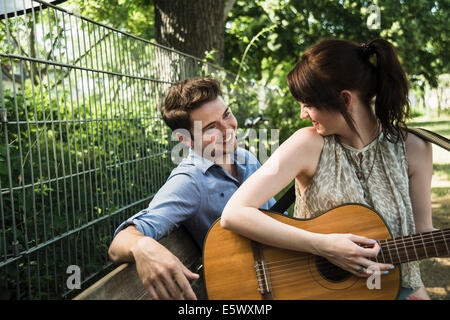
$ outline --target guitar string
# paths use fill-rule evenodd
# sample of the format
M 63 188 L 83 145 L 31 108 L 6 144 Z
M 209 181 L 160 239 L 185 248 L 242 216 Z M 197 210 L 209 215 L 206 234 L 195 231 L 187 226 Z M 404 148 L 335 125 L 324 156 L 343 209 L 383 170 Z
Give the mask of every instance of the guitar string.
M 287 263 L 282 264 L 283 260 L 273 263 L 276 266 L 266 266 L 266 270 L 268 269 L 272 272 L 280 270 L 285 270 L 291 268 L 290 264 L 291 266 L 293 263 L 295 268 L 296 264 L 306 259 L 302 258 L 298 258 L 296 259 L 291 261 Z M 392 261 L 393 264 L 399 264 L 401 260 L 402 261 L 404 261 L 401 263 L 404 263 L 412 261 L 416 261 L 418 259 L 412 260 L 408 260 L 409 256 L 405 254 L 401 254 Z M 320 267 L 324 265 L 327 265 L 331 264 L 333 268 L 337 267 L 335 265 L 328 261 L 324 261 L 322 262 L 318 262 L 314 264 L 319 267 Z M 258 272 L 265 270 L 263 266 L 259 265 L 254 269 Z M 385 263 L 387 262 L 377 261 L 380 263 Z M 376 262 L 375 260 L 371 260 L 371 261 Z M 309 259 L 312 257 L 308 257 Z
M 339 268 L 327 261 L 326 262 L 318 263 L 321 264 L 326 263 L 329 265 L 324 269 L 323 267 L 322 269 L 323 273 L 327 269 L 334 269 Z M 290 265 L 291 264 L 297 260 L 297 263 L 298 262 L 305 259 L 310 257 L 304 257 L 302 258 L 297 258 L 285 259 L 286 261 L 289 260 L 291 261 Z M 270 266 L 267 266 L 267 271 L 270 271 L 269 275 L 275 282 L 275 274 L 274 272 L 270 270 Z M 296 265 L 286 268 L 285 266 L 285 271 L 283 272 L 286 272 L 286 270 L 293 269 L 297 271 L 296 273 L 298 273 L 299 269 Z M 447 233 L 448 230 L 444 231 L 440 232 L 441 233 L 440 237 L 441 239 L 442 237 L 445 242 L 445 237 L 444 232 Z M 433 244 L 436 240 L 439 241 L 439 239 L 434 239 L 436 238 L 431 235 L 433 234 L 429 234 L 429 238 L 428 239 L 431 237 Z M 407 257 L 409 261 L 409 257 L 406 253 L 406 255 L 399 255 L 400 257 L 400 261 L 403 257 Z M 256 268 L 256 272 L 261 272 L 262 269 L 258 268 Z M 275 264 L 278 262 L 272 262 L 265 265 L 271 264 Z M 258 282 L 263 281 L 263 280 L 258 277 Z M 394 239 L 391 239 L 383 241 L 387 242 Z M 280 268 L 283 265 L 279 265 Z M 288 281 L 289 277 L 287 277 Z M 402 248 L 399 249 L 402 250 Z M 280 272 L 282 271 L 281 269 Z
M 428 245 L 432 243 L 439 244 L 439 245 L 446 242 L 445 236 L 444 235 L 440 235 L 438 239 L 438 237 L 434 237 L 430 235 L 430 237 L 426 238 L 426 237 L 421 239 L 425 240 L 427 241 L 420 241 L 423 242 L 417 245 L 417 246 L 413 244 L 414 245 L 399 246 L 394 243 L 391 243 L 390 245 L 395 247 L 401 251 L 403 251 L 410 248 L 421 249 L 420 246 L 424 247 L 424 245 Z M 285 262 L 291 260 L 304 259 L 308 259 L 311 257 L 307 256 L 305 257 L 297 257 L 265 263 L 266 266 L 271 266 L 269 265 L 277 264 L 281 262 Z M 380 256 L 381 250 L 386 249 L 389 251 L 391 251 L 389 247 L 389 243 L 388 242 L 395 239 L 390 239 L 388 240 L 382 240 L 378 242 L 381 248 L 379 255 L 376 257 Z M 450 229 L 445 232 L 450 235 Z M 380 243 L 382 242 L 386 242 L 386 243 L 382 245 Z M 426 248 L 422 248 L 423 251 L 426 251 Z M 305 253 L 305 254 L 310 255 L 310 254 Z M 397 254 L 396 256 L 401 256 Z
M 277 277 L 269 277 L 270 281 L 270 286 L 273 290 L 273 288 L 278 288 L 283 286 L 283 284 L 288 284 L 288 286 L 291 286 L 304 281 L 311 278 L 311 271 L 307 270 L 306 271 L 305 268 L 298 270 L 301 272 L 295 272 L 287 275 L 289 275 L 290 276 L 284 278 L 279 276 Z M 349 274 L 354 277 L 356 277 L 352 274 Z M 293 279 L 297 280 L 293 282 L 292 279 Z M 298 275 L 293 277 L 292 275 Z M 306 277 L 302 277 L 302 276 L 306 275 Z M 258 278 L 258 284 L 260 281 L 259 280 Z M 364 278 L 366 277 L 362 277 L 360 278 Z M 263 281 L 262 278 L 261 281 Z
M 301 262 L 306 258 L 310 260 L 311 256 L 307 257 L 298 257 L 282 260 L 275 262 L 265 264 L 266 270 L 263 266 L 259 265 L 255 267 L 257 273 L 265 270 L 269 272 L 269 277 L 283 272 L 289 271 L 291 269 L 295 270 L 298 269 L 298 265 L 295 263 Z M 321 262 L 314 264 L 317 266 L 329 265 L 325 267 L 322 267 L 321 270 L 325 272 L 331 269 L 335 269 L 339 267 L 326 260 L 326 261 Z M 405 254 L 399 256 L 399 261 L 402 261 L 405 257 L 408 258 L 405 262 L 409 262 L 409 256 Z M 335 274 L 343 271 L 336 271 L 331 274 Z M 283 261 L 290 261 L 290 262 L 282 264 Z M 394 263 L 395 265 L 395 260 Z
M 309 265 L 303 264 L 299 265 L 294 265 L 289 267 L 285 267 L 283 270 L 279 270 L 275 271 L 269 269 L 268 272 L 270 281 L 271 280 L 276 279 L 281 275 L 290 275 L 290 273 L 286 273 L 286 271 L 291 270 L 304 272 L 302 271 L 308 271 L 308 273 L 310 269 Z M 324 268 L 319 269 L 322 271 L 326 271 L 338 268 L 338 267 L 330 263 L 330 265 Z M 331 275 L 335 275 L 338 273 L 333 273 L 335 274 L 329 274 Z M 293 274 L 297 273 L 299 272 L 293 272 Z
M 383 240 L 378 243 L 385 242 L 381 247 L 387 248 L 388 252 L 392 259 L 391 253 L 390 246 L 393 247 L 393 250 L 405 250 L 407 255 L 407 250 L 413 248 L 416 255 L 417 254 L 417 250 L 422 248 L 426 255 L 428 251 L 425 246 L 433 243 L 437 254 L 439 255 L 439 252 L 437 252 L 436 244 L 444 244 L 448 252 L 447 240 L 446 236 L 450 235 L 450 229 L 443 229 L 443 230 L 426 233 L 419 234 L 405 237 Z M 398 245 L 401 240 L 403 244 Z M 425 237 L 422 236 L 425 235 Z
M 269 286 L 271 289 L 289 286 L 295 285 L 299 283 L 301 283 L 307 280 L 311 279 L 311 273 L 310 271 L 305 269 L 301 269 L 300 272 L 296 272 L 288 275 L 288 277 L 269 277 Z M 264 283 L 264 279 L 258 279 L 258 283 L 261 287 Z M 353 276 L 355 275 L 351 274 L 349 274 Z M 362 277 L 360 278 L 364 278 L 366 277 Z M 292 276 L 295 275 L 297 276 Z
M 286 272 L 287 270 L 292 269 L 298 268 L 298 263 L 303 262 L 304 258 L 299 258 L 283 264 L 279 263 L 274 266 L 265 266 L 257 265 L 255 268 L 256 272 L 261 272 L 264 270 L 268 270 L 271 275 L 282 272 Z M 328 269 L 335 269 L 339 267 L 330 262 L 326 260 L 327 261 L 318 262 L 314 264 L 318 267 L 321 267 L 321 270 L 325 271 Z M 394 259 L 396 260 L 403 261 L 404 258 L 408 258 L 408 255 L 400 255 L 399 258 L 401 259 Z M 399 263 L 397 261 L 393 261 L 394 265 Z M 409 262 L 409 260 L 405 259 L 405 262 Z M 325 265 L 327 267 L 322 267 Z M 313 257 L 308 257 L 311 258 Z
M 390 251 L 390 247 L 395 247 L 401 250 L 413 248 L 420 249 L 426 245 L 428 245 L 432 243 L 436 243 L 440 244 L 447 241 L 445 236 L 450 234 L 450 229 L 445 231 L 446 235 L 440 234 L 435 236 L 429 234 L 428 237 L 414 236 L 417 239 L 412 239 L 408 238 L 407 242 L 407 246 L 403 240 L 402 243 L 404 244 L 396 245 L 401 239 L 399 238 L 384 240 L 377 241 L 381 248 L 385 248 Z M 419 243 L 413 244 L 420 238 Z
M 287 276 L 280 275 L 276 277 L 270 277 L 271 287 L 273 288 L 280 284 L 283 284 L 283 282 L 295 280 L 304 280 L 308 278 L 311 278 L 311 271 L 304 269 L 302 269 L 297 272 L 292 273 Z M 353 276 L 355 275 L 351 274 L 349 274 Z
M 294 265 L 289 267 L 285 267 L 284 270 L 278 270 L 278 272 L 274 272 L 272 268 L 267 268 L 269 281 L 272 288 L 276 287 L 280 280 L 286 280 L 291 281 L 291 279 L 297 279 L 298 281 L 298 276 L 302 276 L 306 274 L 310 277 L 311 272 L 308 265 L 303 264 L 300 266 Z M 342 273 L 342 271 L 336 271 L 337 266 L 329 262 L 328 261 L 328 266 L 320 269 L 323 273 L 331 269 L 335 269 L 335 272 L 331 273 L 328 273 L 329 276 L 334 275 L 338 273 Z M 258 275 L 258 283 L 264 282 L 264 279 L 261 279 Z M 285 272 L 293 269 L 294 272 L 288 273 Z M 273 282 L 276 282 L 274 287 Z M 354 274 L 348 273 L 352 276 Z M 306 278 L 301 278 L 304 279 Z
M 272 271 L 268 267 L 269 281 L 269 286 L 272 288 L 277 288 L 285 286 L 283 281 L 287 281 L 288 286 L 291 286 L 301 282 L 302 280 L 310 279 L 311 275 L 311 271 L 309 270 L 309 266 L 303 264 L 301 268 L 294 266 L 285 269 L 287 270 L 291 269 L 296 271 L 289 273 L 284 273 L 281 275 L 277 275 Z M 329 262 L 330 266 L 321 269 L 322 272 L 326 271 L 327 269 L 334 268 L 334 269 L 339 267 L 333 265 Z M 261 286 L 264 281 L 265 280 L 258 277 L 258 282 Z M 335 274 L 337 273 L 329 273 L 329 275 Z M 292 279 L 294 279 L 297 281 L 292 282 Z M 353 274 L 349 273 L 350 275 L 354 276 Z M 306 275 L 306 277 L 302 276 Z
M 310 273 L 310 268 L 308 264 L 302 264 L 298 265 L 285 266 L 281 269 L 275 271 L 271 268 L 266 269 L 268 277 L 271 281 L 284 276 L 290 276 L 291 274 L 295 274 L 299 273 L 306 271 L 306 273 Z M 342 274 L 343 271 L 350 273 L 350 272 L 343 269 L 335 265 L 328 261 L 327 266 L 320 268 L 320 271 L 325 273 L 326 271 L 329 276 L 333 276 L 338 274 Z M 291 270 L 295 272 L 289 273 L 285 273 Z M 327 272 L 327 271 L 334 270 L 334 272 Z M 258 274 L 261 275 L 261 273 Z
M 306 266 L 308 270 L 310 269 L 309 264 L 296 264 L 292 265 L 291 263 L 291 266 L 285 266 L 280 269 L 277 270 L 273 270 L 273 268 L 266 268 L 266 271 L 268 271 L 269 277 L 271 280 L 273 276 L 276 276 L 282 274 L 286 275 L 286 271 L 291 270 L 302 270 L 302 267 Z M 320 272 L 321 270 L 322 272 L 334 269 L 337 272 L 333 273 L 329 273 L 329 275 L 335 275 L 339 273 L 342 273 L 342 271 L 349 272 L 349 271 L 344 270 L 330 262 L 328 262 L 326 267 L 324 267 L 320 268 Z M 339 268 L 341 270 L 336 270 Z
M 284 287 L 289 287 L 294 286 L 298 284 L 306 282 L 304 281 L 310 279 L 309 277 L 305 277 L 303 278 L 296 279 L 296 281 L 291 281 L 278 284 L 271 286 L 271 290 L 276 289 L 278 289 Z
M 259 275 L 257 277 L 258 283 L 264 283 L 264 279 L 269 279 L 269 285 L 272 287 L 280 282 L 280 280 L 287 280 L 296 279 L 300 276 L 307 275 L 310 277 L 311 271 L 308 265 L 303 265 L 300 267 L 295 265 L 288 268 L 285 268 L 284 272 L 279 271 L 278 273 L 274 272 L 269 269 L 268 272 L 268 277 L 263 278 Z M 325 274 L 331 277 L 338 274 L 338 272 L 340 276 L 343 272 L 335 270 L 339 267 L 332 265 L 330 262 L 330 265 L 326 267 L 321 268 L 320 271 Z M 374 273 L 367 273 L 368 277 Z M 334 272 L 326 272 L 331 270 L 332 268 Z M 352 273 L 348 272 L 349 275 L 353 275 Z M 286 272 L 291 271 L 292 272 Z
M 269 276 L 269 281 L 270 279 L 269 285 L 271 289 L 295 285 L 311 278 L 311 272 L 307 266 L 306 267 L 306 268 L 299 269 L 295 272 L 288 274 L 287 273 L 288 277 L 279 277 L 281 276 L 275 277 Z M 264 284 L 264 279 L 262 279 L 258 278 L 258 282 L 261 286 L 263 282 Z M 356 277 L 352 274 L 349 274 L 354 277 Z M 366 277 L 362 277 L 360 278 L 364 278 Z M 294 281 L 291 280 L 296 280 Z
M 296 275 L 302 276 L 306 274 L 308 279 L 310 278 L 310 270 L 308 265 L 303 265 L 305 268 L 300 268 L 295 265 L 288 267 L 285 266 L 311 257 L 292 258 L 270 263 L 266 263 L 265 265 L 269 275 L 270 283 L 271 288 L 277 288 L 295 285 L 305 278 L 292 277 Z M 445 229 L 440 231 L 427 233 L 423 238 L 424 233 L 407 237 L 383 240 L 379 241 L 379 244 L 385 242 L 382 247 L 386 247 L 390 255 L 389 244 L 395 246 L 398 254 L 398 250 L 403 251 L 404 254 L 399 254 L 396 256 L 400 257 L 400 261 L 406 257 L 409 262 L 409 256 L 406 249 L 414 247 L 417 258 L 417 253 L 416 249 L 420 249 L 420 246 L 423 246 L 423 250 L 426 251 L 425 245 L 432 243 L 435 245 L 436 253 L 439 255 L 436 244 L 440 245 L 444 244 L 448 251 L 446 236 L 450 233 L 450 229 Z M 277 274 L 270 265 L 280 264 L 280 261 L 292 261 L 284 265 L 284 270 L 278 270 L 278 276 Z M 328 264 L 328 266 L 320 270 L 323 272 L 332 269 L 340 268 L 339 267 L 327 261 L 319 263 L 315 265 Z M 421 244 L 414 245 L 414 241 L 420 238 Z M 403 242 L 403 246 L 397 246 L 396 242 L 401 241 Z M 258 274 L 258 283 L 262 282 L 267 278 L 261 279 Z M 286 273 L 286 270 L 294 270 L 296 272 Z M 261 272 L 263 270 L 256 268 L 257 272 Z M 406 245 L 406 241 L 408 244 L 412 242 L 412 246 L 410 245 Z M 292 283 L 292 279 L 296 279 L 296 281 Z M 283 265 L 279 265 L 278 268 L 283 267 Z M 279 281 L 289 281 L 284 283 Z M 272 282 L 276 282 L 274 286 Z M 280 276 L 279 273 L 283 273 Z

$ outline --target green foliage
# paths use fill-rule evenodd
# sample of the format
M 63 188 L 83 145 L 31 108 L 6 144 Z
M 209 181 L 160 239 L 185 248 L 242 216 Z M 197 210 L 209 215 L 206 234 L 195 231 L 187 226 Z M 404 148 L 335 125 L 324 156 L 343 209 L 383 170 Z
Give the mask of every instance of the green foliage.
M 86 22 L 70 20 L 60 14 L 36 14 L 33 21 L 24 16 L 0 21 L 0 63 L 14 70 L 24 69 L 27 78 L 11 90 L 1 87 L 1 107 L 8 112 L 8 123 L 3 123 L 0 135 L 0 198 L 1 203 L 0 254 L 3 261 L 36 246 L 45 246 L 40 250 L 24 256 L 2 268 L 0 275 L 0 298 L 55 298 L 65 291 L 65 268 L 71 264 L 80 264 L 86 278 L 102 269 L 108 260 L 106 253 L 113 231 L 121 221 L 143 208 L 165 180 L 173 166 L 166 152 L 171 146 L 170 134 L 158 115 L 158 102 L 170 82 L 196 75 L 212 75 L 221 80 L 226 99 L 243 129 L 245 119 L 260 114 L 270 118 L 269 127 L 278 129 L 281 143 L 294 132 L 310 123 L 300 119 L 300 106 L 291 96 L 286 85 L 286 77 L 305 49 L 320 39 L 331 37 L 366 42 L 379 36 L 393 42 L 416 91 L 423 91 L 426 82 L 434 88 L 438 74 L 449 73 L 448 32 L 449 9 L 447 0 L 427 1 L 380 0 L 375 3 L 381 8 L 381 30 L 367 29 L 367 9 L 372 2 L 361 0 L 285 0 L 237 0 L 225 22 L 225 71 L 212 65 L 166 53 L 149 45 Z M 152 0 L 69 0 L 61 6 L 99 22 L 148 40 L 154 40 L 154 9 Z M 11 58 L 8 53 L 75 65 L 108 73 L 86 71 Z M 213 61 L 217 53 L 213 49 L 204 61 Z M 103 218 L 101 222 L 89 226 L 92 221 Z M 46 244 L 51 239 L 58 239 L 52 244 Z M 260 87 L 268 88 L 262 95 Z
M 67 7 L 72 11 L 79 11 L 82 16 L 91 17 L 96 21 L 114 27 L 114 28 L 148 40 L 154 39 L 154 30 L 153 26 L 154 20 L 154 9 L 153 0 L 111 0 L 107 1 L 99 0 L 70 0 L 62 5 Z
M 80 104 L 71 107 L 67 100 L 72 92 L 58 88 L 58 95 L 42 91 L 28 80 L 23 91 L 4 90 L 2 94 L 5 109 L 9 112 L 9 124 L 2 124 L 7 129 L 1 131 L 0 138 L 3 143 L 0 149 L 0 185 L 2 189 L 2 205 L 4 234 L 0 234 L 2 252 L 8 252 L 4 259 L 13 257 L 18 253 L 88 224 L 96 219 L 107 216 L 132 203 L 155 193 L 160 186 L 160 182 L 149 180 L 151 172 L 159 172 L 158 181 L 162 181 L 174 166 L 169 161 L 161 161 L 161 156 L 155 156 L 168 148 L 167 138 L 162 123 L 153 121 L 148 117 L 139 117 L 135 107 L 120 111 L 95 96 L 88 97 Z M 105 253 L 111 240 L 111 230 L 94 235 L 91 241 L 96 244 L 92 252 Z M 108 258 L 103 254 L 84 267 L 83 271 L 86 275 L 99 271 Z M 29 263 L 22 263 L 16 268 L 26 276 L 33 266 L 33 260 Z M 37 288 L 39 278 L 18 277 L 26 288 L 26 281 L 31 281 L 31 288 Z M 56 274 L 63 279 L 67 262 L 61 261 Z M 154 108 L 154 103 L 147 103 L 138 111 L 144 114 Z M 80 246 L 72 250 L 72 258 L 83 254 Z M 7 273 L 7 280 L 14 289 L 15 276 Z M 56 292 L 42 291 L 41 294 L 52 295 Z M 64 282 L 61 278 L 58 284 L 64 290 Z M 18 243 L 16 253 L 11 243 Z M 63 254 L 68 249 L 56 248 Z M 139 211 L 139 206 L 129 207 Z M 110 119 L 105 122 L 98 119 Z M 50 277 L 52 273 L 42 276 Z M 84 237 L 83 231 L 79 236 Z M 2 278 L 6 276 L 2 271 Z
M 448 35 L 449 5 L 447 0 L 429 1 L 380 0 L 375 2 L 364 0 L 317 0 L 288 0 L 284 1 L 272 0 L 236 0 L 225 22 L 225 37 L 224 68 L 246 79 L 254 79 L 259 85 L 279 88 L 283 94 L 272 99 L 264 112 L 271 114 L 273 123 L 283 132 L 292 132 L 300 127 L 290 127 L 306 124 L 297 118 L 300 110 L 298 105 L 289 98 L 290 94 L 286 90 L 286 76 L 306 48 L 323 38 L 340 38 L 352 40 L 359 43 L 367 42 L 380 36 L 392 42 L 398 50 L 399 56 L 408 74 L 414 89 L 423 91 L 427 83 L 433 87 L 437 86 L 437 76 L 449 72 L 449 40 Z M 97 0 L 80 1 L 70 0 L 74 7 L 79 7 L 82 14 L 150 40 L 154 40 L 153 34 L 135 30 L 137 24 L 144 30 L 154 30 L 153 1 L 136 0 L 104 2 Z M 381 29 L 369 29 L 367 25 L 369 14 L 368 9 L 374 3 L 380 8 L 381 18 Z M 138 10 L 146 19 L 132 20 Z M 262 110 L 250 110 L 253 116 Z M 214 58 L 214 53 L 210 52 L 209 58 Z
M 406 69 L 414 82 L 420 75 L 434 87 L 436 83 L 436 78 L 439 74 L 448 72 L 448 26 L 449 10 L 447 1 L 376 1 L 381 11 L 381 30 L 367 28 L 368 8 L 372 3 L 364 0 L 354 1 L 301 1 L 297 0 L 283 1 L 260 0 L 246 1 L 236 1 L 226 24 L 225 69 L 234 70 L 240 65 L 235 59 L 241 56 L 250 40 L 259 32 L 270 25 L 277 25 L 272 34 L 263 38 L 254 49 L 248 62 L 249 70 L 248 78 L 272 80 L 271 72 L 281 64 L 286 65 L 284 72 L 293 66 L 305 49 L 320 39 L 331 37 L 348 39 L 358 42 L 367 42 L 376 37 L 382 37 L 394 43 Z
M 36 24 L 30 24 L 30 15 L 0 22 L 2 63 L 18 76 L 11 81 L 2 76 L 0 88 L 1 111 L 7 115 L 7 122 L 1 123 L 0 140 L 0 213 L 0 262 L 9 262 L 0 269 L 0 296 L 13 299 L 56 298 L 66 291 L 67 266 L 74 263 L 81 267 L 83 280 L 101 271 L 108 261 L 107 252 L 113 232 L 120 222 L 144 208 L 165 180 L 174 166 L 167 154 L 171 144 L 169 132 L 158 115 L 157 102 L 163 90 L 163 84 L 149 80 L 158 76 L 159 68 L 144 68 L 155 53 L 155 49 L 137 40 L 70 18 L 54 10 L 46 10 L 35 15 Z M 31 63 L 17 55 L 70 64 L 94 71 L 86 71 L 43 63 Z M 69 26 L 81 27 L 75 33 L 70 31 Z
M 67 17 L 51 10 L 38 13 L 44 17 L 40 24 L 30 26 L 25 18 L 9 21 L 3 25 L 3 30 L 8 30 L 0 49 L 3 54 L 14 54 L 14 58 L 6 57 L 1 62 L 10 67 L 14 73 L 24 70 L 18 82 L 2 81 L 0 88 L 1 107 L 8 115 L 0 133 L 0 181 L 1 197 L 0 260 L 10 262 L 0 268 L 0 296 L 15 299 L 56 298 L 66 291 L 66 267 L 71 264 L 80 265 L 85 280 L 103 269 L 109 260 L 106 253 L 112 238 L 112 233 L 120 223 L 145 207 L 167 178 L 174 165 L 170 160 L 171 140 L 169 131 L 159 116 L 159 104 L 169 84 L 181 78 L 209 74 L 221 79 L 231 106 L 241 122 L 258 110 L 257 87 L 239 81 L 234 85 L 235 75 L 209 64 L 168 52 L 146 43 L 79 20 L 68 21 Z M 41 62 L 33 64 L 16 56 L 32 56 L 42 60 L 59 62 L 83 68 L 70 68 Z M 69 25 L 82 27 L 74 34 L 67 31 Z M 37 30 L 45 31 L 36 38 L 26 36 Z M 35 53 L 30 50 L 33 40 Z
M 286 1 L 260 0 L 249 1 L 239 0 L 234 4 L 225 24 L 225 57 L 224 68 L 228 70 L 242 70 L 242 75 L 249 79 L 255 79 L 260 85 L 278 87 L 283 94 L 272 100 L 265 111 L 272 119 L 273 125 L 280 129 L 283 136 L 307 124 L 299 119 L 300 107 L 290 98 L 290 94 L 286 88 L 286 75 L 292 69 L 304 50 L 316 42 L 324 38 L 340 38 L 352 40 L 358 43 L 367 42 L 380 36 L 392 42 L 396 47 L 401 60 L 414 88 L 423 89 L 427 82 L 434 88 L 437 84 L 437 76 L 449 72 L 448 31 L 449 10 L 447 1 L 375 1 L 381 11 L 381 29 L 372 30 L 367 27 L 368 7 L 374 3 L 362 0 L 352 1 L 337 1 L 324 0 L 314 1 L 292 0 Z M 272 25 L 273 30 L 252 43 L 253 37 Z M 240 61 L 245 52 L 245 62 Z

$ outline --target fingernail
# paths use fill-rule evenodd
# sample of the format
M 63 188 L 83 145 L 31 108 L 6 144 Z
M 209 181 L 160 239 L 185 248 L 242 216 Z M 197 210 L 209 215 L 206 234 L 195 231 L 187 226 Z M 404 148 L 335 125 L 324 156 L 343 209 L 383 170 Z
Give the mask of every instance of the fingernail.
M 395 266 L 393 265 L 391 266 L 390 267 L 391 270 L 395 268 Z
M 376 243 L 377 241 L 378 240 L 369 239 L 371 242 Z
M 390 272 L 388 271 L 384 271 L 383 274 L 388 274 Z

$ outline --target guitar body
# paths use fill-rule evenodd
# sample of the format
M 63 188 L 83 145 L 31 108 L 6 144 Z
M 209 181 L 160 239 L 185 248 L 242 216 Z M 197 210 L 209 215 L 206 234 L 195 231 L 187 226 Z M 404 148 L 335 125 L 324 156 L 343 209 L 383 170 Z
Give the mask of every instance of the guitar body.
M 293 251 L 267 246 L 261 244 L 265 262 L 265 266 L 260 274 L 264 274 L 270 284 L 270 289 L 273 299 L 283 300 L 298 299 L 331 299 L 335 300 L 346 299 L 396 299 L 399 292 L 401 280 L 400 268 L 396 267 L 386 275 L 382 275 L 379 280 L 379 290 L 376 286 L 376 280 L 372 278 L 373 289 L 369 289 L 366 277 L 357 277 L 335 266 L 323 258 L 307 253 Z M 261 279 L 257 277 L 253 252 L 250 240 L 233 232 L 222 228 L 219 219 L 210 229 L 204 244 L 203 261 L 205 282 L 208 298 L 215 300 L 262 300 L 262 293 L 258 290 Z M 292 218 L 276 213 L 263 210 L 266 214 L 279 221 L 314 233 L 350 233 L 377 240 L 391 239 L 391 234 L 380 216 L 369 208 L 359 205 L 348 204 L 335 208 L 315 218 L 305 220 Z

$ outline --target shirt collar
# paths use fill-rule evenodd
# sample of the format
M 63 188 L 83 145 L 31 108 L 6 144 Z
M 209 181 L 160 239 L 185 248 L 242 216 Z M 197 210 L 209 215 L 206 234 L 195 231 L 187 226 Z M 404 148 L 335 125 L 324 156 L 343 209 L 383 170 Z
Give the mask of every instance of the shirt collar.
M 187 159 L 189 162 L 193 164 L 201 170 L 204 175 L 208 169 L 215 165 L 216 164 L 208 159 L 204 158 L 199 155 L 191 148 L 189 148 L 189 153 Z M 240 168 L 245 167 L 245 166 L 248 161 L 248 156 L 242 148 L 238 147 L 234 152 L 234 159 L 235 163 L 239 169 Z

